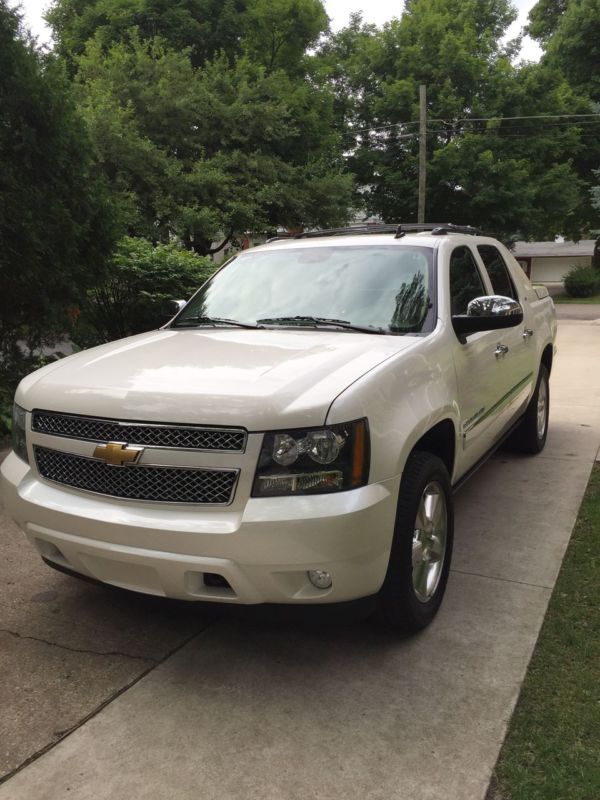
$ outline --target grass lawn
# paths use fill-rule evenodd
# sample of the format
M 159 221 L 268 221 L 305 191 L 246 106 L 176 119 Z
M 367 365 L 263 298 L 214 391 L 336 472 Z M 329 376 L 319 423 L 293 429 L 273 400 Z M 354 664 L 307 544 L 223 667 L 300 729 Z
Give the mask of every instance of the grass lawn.
M 600 304 L 600 293 L 584 298 L 570 296 L 565 294 L 556 295 L 552 297 L 554 303 L 559 304 Z
M 600 464 L 595 464 L 576 524 L 548 610 L 499 759 L 488 795 L 488 800 L 597 800 L 600 796 L 600 588 L 598 574 L 600 550 Z

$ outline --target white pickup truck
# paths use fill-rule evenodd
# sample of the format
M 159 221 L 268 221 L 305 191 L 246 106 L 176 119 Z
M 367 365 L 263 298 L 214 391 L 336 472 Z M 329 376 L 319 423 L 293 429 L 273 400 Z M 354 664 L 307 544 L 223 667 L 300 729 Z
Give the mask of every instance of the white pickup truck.
M 543 449 L 548 429 L 549 391 L 556 327 L 554 308 L 546 290 L 532 287 L 508 249 L 471 229 L 447 224 L 338 230 L 281 239 L 239 254 L 218 271 L 164 328 L 84 351 L 36 371 L 22 381 L 15 396 L 13 449 L 1 467 L 3 496 L 8 510 L 47 563 L 57 569 L 145 593 L 190 600 L 240 604 L 330 604 L 361 600 L 393 626 L 414 631 L 428 625 L 440 606 L 449 573 L 453 538 L 453 492 L 508 436 L 523 452 L 536 453 Z

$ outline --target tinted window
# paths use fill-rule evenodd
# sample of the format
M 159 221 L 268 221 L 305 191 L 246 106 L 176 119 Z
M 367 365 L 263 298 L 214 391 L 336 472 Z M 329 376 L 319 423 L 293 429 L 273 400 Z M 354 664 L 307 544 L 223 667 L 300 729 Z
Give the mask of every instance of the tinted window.
M 452 315 L 466 314 L 468 303 L 475 298 L 487 295 L 478 268 L 470 249 L 466 247 L 459 247 L 453 251 L 450 261 L 450 277 L 451 311 Z
M 500 253 L 497 248 L 491 245 L 479 245 L 478 250 L 490 278 L 495 295 L 496 294 L 517 299 L 516 293 L 509 275 L 507 267 Z

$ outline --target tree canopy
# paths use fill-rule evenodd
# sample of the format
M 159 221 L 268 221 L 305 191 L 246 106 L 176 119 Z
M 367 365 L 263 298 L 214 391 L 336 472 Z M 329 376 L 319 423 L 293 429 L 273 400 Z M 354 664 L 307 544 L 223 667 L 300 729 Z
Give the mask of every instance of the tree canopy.
M 175 50 L 189 49 L 192 66 L 197 67 L 223 53 L 231 61 L 237 56 L 248 54 L 254 63 L 260 63 L 270 69 L 296 70 L 307 49 L 316 44 L 319 37 L 328 27 L 328 19 L 320 0 L 56 0 L 45 16 L 53 29 L 58 51 L 71 66 L 84 51 L 88 40 L 96 37 L 105 50 L 116 43 L 129 41 L 132 28 L 137 28 L 141 40 L 151 40 L 158 35 Z
M 254 0 L 238 5 L 183 2 L 170 4 L 169 14 L 158 15 L 159 2 L 114 0 L 81 3 L 77 0 L 60 0 L 48 14 L 57 34 L 59 51 L 67 54 L 81 107 L 100 164 L 112 186 L 129 232 L 167 243 L 172 236 L 200 254 L 214 252 L 236 232 L 270 229 L 277 226 L 336 225 L 347 220 L 353 179 L 344 169 L 340 139 L 333 126 L 333 94 L 311 78 L 311 66 L 306 51 L 328 24 L 319 0 Z M 234 47 L 228 49 L 227 36 L 218 48 L 209 46 L 210 37 L 194 39 L 196 31 L 235 11 L 244 13 Z M 196 29 L 186 23 L 194 15 Z M 207 13 L 215 5 L 214 19 Z
M 58 53 L 73 67 L 78 56 L 82 55 L 89 40 L 95 37 L 104 49 L 108 49 L 111 45 L 128 40 L 132 28 L 137 28 L 141 39 L 151 39 L 160 33 L 177 50 L 190 48 L 193 64 L 197 66 L 222 51 L 232 56 L 238 53 L 240 33 L 246 25 L 247 0 L 56 0 L 45 16 L 53 30 Z
M 600 6 L 600 0 L 539 0 L 530 12 L 530 22 L 528 29 L 531 36 L 539 40 L 545 47 L 544 61 L 560 68 L 572 87 L 584 93 L 597 103 L 600 102 Z
M 110 205 L 104 180 L 97 174 L 84 124 L 76 109 L 69 86 L 55 58 L 41 56 L 21 30 L 19 16 L 0 0 L 0 155 L 2 166 L 0 177 L 0 274 L 2 282 L 0 297 L 0 364 L 6 348 L 12 347 L 16 337 L 34 336 L 36 331 L 48 331 L 52 321 L 61 315 L 74 302 L 106 260 L 114 241 L 114 214 Z
M 571 122 L 579 126 L 580 133 L 577 147 L 571 151 L 570 157 L 579 179 L 581 190 L 579 206 L 579 233 L 600 228 L 600 218 L 598 210 L 590 200 L 595 196 L 591 189 L 597 181 L 594 177 L 594 172 L 600 165 L 600 72 L 600 0 L 541 0 L 531 9 L 529 32 L 543 44 L 544 51 L 538 71 L 552 70 L 562 75 L 571 90 L 579 99 L 577 107 L 572 110 L 589 116 Z M 568 153 L 564 152 L 561 157 L 568 158 Z
M 589 224 L 592 214 L 587 187 L 590 166 L 583 163 L 590 153 L 585 121 L 579 127 L 565 115 L 589 113 L 591 107 L 585 92 L 570 85 L 561 66 L 549 59 L 539 64 L 514 64 L 517 42 L 501 43 L 516 10 L 505 0 L 468 1 L 456 0 L 412 0 L 401 17 L 374 31 L 355 16 L 348 27 L 326 41 L 320 53 L 335 94 L 339 128 L 345 132 L 350 165 L 369 211 L 387 221 L 416 219 L 418 159 L 418 85 L 427 84 L 427 218 L 474 224 L 507 238 L 552 238 L 558 233 L 578 237 Z
M 175 240 L 203 255 L 221 247 L 233 233 L 342 223 L 349 218 L 351 205 L 389 221 L 415 219 L 417 202 L 419 83 L 427 84 L 427 217 L 475 224 L 505 237 L 550 238 L 559 233 L 576 238 L 598 222 L 590 191 L 600 156 L 593 113 L 598 94 L 600 0 L 540 0 L 531 11 L 529 30 L 545 47 L 540 64 L 517 63 L 518 43 L 503 40 L 517 12 L 508 0 L 409 0 L 400 18 L 378 28 L 353 15 L 347 27 L 332 35 L 321 0 L 56 0 L 47 15 L 55 34 L 56 50 L 74 82 L 78 105 L 94 148 L 96 164 L 110 185 L 114 204 L 129 234 L 143 236 L 156 243 Z

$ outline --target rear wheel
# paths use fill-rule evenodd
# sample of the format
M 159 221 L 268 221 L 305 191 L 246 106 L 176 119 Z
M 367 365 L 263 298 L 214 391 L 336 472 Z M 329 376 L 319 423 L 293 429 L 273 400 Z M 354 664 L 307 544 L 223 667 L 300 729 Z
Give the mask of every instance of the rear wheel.
M 453 503 L 449 476 L 444 463 L 437 457 L 427 452 L 415 451 L 408 459 L 401 482 L 393 543 L 386 577 L 378 598 L 379 616 L 392 627 L 415 633 L 430 623 L 439 609 L 445 591 L 450 565 L 453 541 Z
M 509 439 L 509 444 L 512 449 L 522 453 L 535 455 L 543 450 L 546 442 L 548 429 L 550 394 L 549 387 L 549 372 L 543 363 L 540 366 L 536 388 L 521 422 Z

